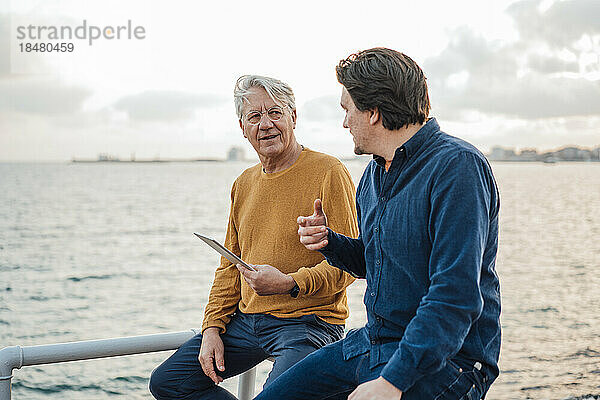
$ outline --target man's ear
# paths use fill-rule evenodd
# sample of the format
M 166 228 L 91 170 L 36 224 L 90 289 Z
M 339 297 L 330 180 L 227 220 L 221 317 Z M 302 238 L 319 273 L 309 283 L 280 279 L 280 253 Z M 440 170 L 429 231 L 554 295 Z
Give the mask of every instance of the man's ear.
M 370 116 L 369 121 L 370 125 L 375 125 L 379 122 L 380 118 L 380 116 L 379 109 L 377 108 L 374 109 L 369 111 L 370 112 Z
M 293 127 L 295 130 L 296 126 L 297 114 L 296 109 L 293 109 L 291 113 L 291 115 L 293 123 Z
M 245 133 L 242 121 L 243 120 L 239 119 L 239 125 L 243 133 L 244 138 L 247 138 L 247 135 Z

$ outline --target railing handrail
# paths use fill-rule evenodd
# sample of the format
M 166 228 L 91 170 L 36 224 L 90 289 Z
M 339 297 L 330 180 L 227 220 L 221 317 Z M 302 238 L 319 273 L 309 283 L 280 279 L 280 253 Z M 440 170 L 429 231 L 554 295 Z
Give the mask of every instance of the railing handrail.
M 0 350 L 0 400 L 11 400 L 11 382 L 13 370 L 26 366 L 39 365 L 102 358 L 146 353 L 177 349 L 184 343 L 198 333 L 195 329 L 185 331 L 115 338 L 29 346 L 14 346 L 6 347 Z M 253 395 L 256 370 L 252 369 L 239 376 L 238 393 L 240 400 L 249 400 Z

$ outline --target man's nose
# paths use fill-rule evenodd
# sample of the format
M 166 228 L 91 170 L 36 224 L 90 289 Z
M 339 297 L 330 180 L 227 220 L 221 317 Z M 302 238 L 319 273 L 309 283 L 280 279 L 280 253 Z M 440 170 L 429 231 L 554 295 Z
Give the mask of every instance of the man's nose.
M 261 118 L 259 124 L 259 129 L 262 130 L 267 130 L 273 127 L 274 125 L 272 121 L 268 118 L 267 113 L 265 113 L 261 115 Z

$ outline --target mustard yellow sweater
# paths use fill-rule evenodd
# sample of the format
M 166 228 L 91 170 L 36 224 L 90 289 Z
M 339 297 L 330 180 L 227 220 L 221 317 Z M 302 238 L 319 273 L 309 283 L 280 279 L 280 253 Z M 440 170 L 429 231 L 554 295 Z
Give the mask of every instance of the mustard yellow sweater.
M 351 276 L 328 264 L 319 252 L 307 250 L 299 241 L 297 217 L 311 215 L 315 198 L 321 198 L 329 226 L 335 231 L 353 237 L 358 236 L 354 186 L 349 173 L 342 163 L 333 157 L 305 148 L 292 166 L 283 171 L 266 174 L 259 163 L 243 172 L 234 182 L 231 192 L 231 206 L 225 246 L 250 264 L 268 264 L 293 277 L 300 288 L 300 295 L 294 299 L 288 294 L 264 296 L 259 296 L 250 288 L 234 265 L 223 257 L 216 271 L 205 312 L 202 330 L 211 327 L 218 327 L 224 332 L 232 314 L 238 309 L 244 313 L 263 313 L 282 318 L 314 314 L 326 321 L 335 324 L 343 324 L 348 315 L 347 299 L 345 289 L 354 280 Z

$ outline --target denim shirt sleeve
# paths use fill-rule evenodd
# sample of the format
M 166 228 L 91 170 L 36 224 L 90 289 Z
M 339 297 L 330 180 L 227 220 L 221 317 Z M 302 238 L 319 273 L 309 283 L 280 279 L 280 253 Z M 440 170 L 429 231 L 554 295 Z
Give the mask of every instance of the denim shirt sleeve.
M 495 195 L 489 165 L 477 155 L 469 152 L 460 152 L 449 161 L 436 176 L 431 189 L 430 206 L 430 217 L 427 227 L 432 247 L 428 268 L 430 284 L 417 309 L 416 314 L 407 327 L 398 347 L 380 375 L 404 392 L 424 375 L 438 371 L 445 366 L 446 361 L 459 351 L 472 325 L 482 312 L 483 303 L 479 282 L 482 260 L 486 245 L 491 214 L 491 201 Z
M 352 276 L 356 278 L 365 278 L 366 274 L 366 270 L 364 254 L 364 246 L 360 236 L 356 239 L 339 234 L 328 228 L 328 245 L 320 251 L 325 257 L 328 263 L 342 270 L 347 272 Z

